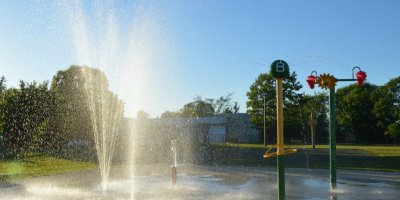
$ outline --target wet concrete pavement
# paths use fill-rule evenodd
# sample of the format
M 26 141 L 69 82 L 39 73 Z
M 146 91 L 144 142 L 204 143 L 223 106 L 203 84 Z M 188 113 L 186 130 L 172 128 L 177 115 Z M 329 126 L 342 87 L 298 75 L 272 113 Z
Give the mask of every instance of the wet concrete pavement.
M 277 192 L 276 179 L 276 169 L 272 167 L 213 167 L 190 165 L 184 165 L 178 166 L 178 176 L 176 185 L 172 187 L 170 177 L 170 169 L 168 165 L 137 166 L 134 178 L 132 178 L 126 166 L 113 166 L 107 191 L 101 191 L 99 172 L 95 170 L 77 172 L 19 180 L 14 182 L 0 182 L 0 199 L 91 199 L 218 199 L 276 199 Z M 400 173 L 394 172 L 359 171 L 351 170 L 338 170 L 338 183 L 337 190 L 330 192 L 329 177 L 329 171 L 325 169 L 295 169 L 286 169 L 286 199 L 363 199 L 379 199 L 396 200 L 400 199 Z

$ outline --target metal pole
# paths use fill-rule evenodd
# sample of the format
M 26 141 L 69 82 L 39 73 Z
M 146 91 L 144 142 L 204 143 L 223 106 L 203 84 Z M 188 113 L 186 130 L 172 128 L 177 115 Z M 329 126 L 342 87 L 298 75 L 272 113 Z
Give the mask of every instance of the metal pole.
M 266 112 L 265 114 L 266 110 L 266 98 L 264 93 L 263 98 L 263 124 L 264 140 L 264 147 L 267 147 L 266 130 Z
M 278 186 L 278 199 L 280 200 L 284 200 L 285 198 L 285 176 L 284 159 L 283 154 L 284 156 L 284 148 L 283 143 L 284 145 L 283 130 L 283 106 L 282 83 L 282 79 L 277 77 L 276 82 L 277 104 L 277 158 Z
M 314 128 L 315 124 L 314 123 L 313 112 L 311 112 L 311 117 L 310 115 L 311 121 L 310 119 L 311 123 L 311 134 L 312 144 L 312 148 L 315 149 L 315 137 Z
M 335 87 L 331 87 L 333 88 L 330 88 L 329 103 L 329 137 L 330 153 L 329 158 L 330 156 L 330 177 L 331 189 L 336 189 L 336 113 L 335 115 L 336 100 Z

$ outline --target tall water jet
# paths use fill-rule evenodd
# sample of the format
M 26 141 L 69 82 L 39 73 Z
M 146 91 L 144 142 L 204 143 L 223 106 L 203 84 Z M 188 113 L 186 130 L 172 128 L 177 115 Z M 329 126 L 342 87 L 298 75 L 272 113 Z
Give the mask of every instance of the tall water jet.
M 82 67 L 81 71 L 84 81 L 84 89 L 86 97 L 86 102 L 90 112 L 89 115 L 91 120 L 93 136 L 101 178 L 101 187 L 104 192 L 107 188 L 111 164 L 113 157 L 113 151 L 117 134 L 119 133 L 123 116 L 123 103 L 108 89 L 109 85 L 107 78 L 105 74 L 111 67 L 117 64 L 112 60 L 116 53 L 116 49 L 118 41 L 118 30 L 115 24 L 115 19 L 113 9 L 109 12 L 105 12 L 103 6 L 108 6 L 101 2 L 95 2 L 94 7 L 95 15 L 95 19 L 91 19 L 85 14 L 84 9 L 85 4 L 78 1 L 73 1 L 69 2 L 65 1 L 63 7 L 69 12 L 67 17 L 72 34 L 72 38 L 79 64 L 82 65 L 89 65 L 101 69 L 97 70 L 87 67 Z M 96 20 L 89 24 L 88 20 Z
M 107 190 L 107 186 L 112 159 L 116 136 L 121 130 L 121 124 L 123 116 L 123 105 L 122 101 L 118 99 L 116 95 L 109 91 L 107 87 L 107 80 L 104 74 L 93 69 L 84 67 L 82 70 L 85 82 L 85 88 L 87 104 L 91 113 L 90 114 L 92 124 L 93 134 L 98 161 L 101 175 L 101 186 L 103 191 Z
M 160 68 L 156 71 L 152 67 L 155 58 L 154 49 L 159 50 L 162 43 L 159 37 L 152 14 L 140 3 L 131 5 L 133 9 L 128 9 L 133 13 L 119 13 L 113 11 L 122 3 L 104 0 L 90 2 L 72 1 L 63 1 L 60 12 L 66 14 L 65 18 L 70 30 L 72 42 L 77 59 L 77 64 L 99 68 L 103 72 L 110 78 L 110 87 L 127 105 L 122 105 L 107 89 L 90 88 L 97 85 L 108 85 L 101 76 L 93 75 L 88 68 L 83 68 L 82 72 L 85 79 L 87 101 L 90 111 L 95 143 L 101 176 L 101 188 L 106 191 L 116 135 L 120 132 L 119 128 L 123 120 L 123 107 L 127 107 L 126 112 L 131 115 L 149 104 L 149 98 L 143 98 L 155 93 L 154 88 Z M 132 178 L 134 173 L 135 141 L 134 128 L 130 128 L 129 134 L 123 136 L 129 145 L 126 149 L 125 155 Z

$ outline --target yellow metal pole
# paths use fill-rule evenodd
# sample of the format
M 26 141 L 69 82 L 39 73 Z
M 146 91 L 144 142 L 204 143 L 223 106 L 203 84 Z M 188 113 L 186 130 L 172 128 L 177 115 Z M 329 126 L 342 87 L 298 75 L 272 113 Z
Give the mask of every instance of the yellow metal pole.
M 282 81 L 284 78 L 288 78 L 290 76 L 289 71 L 289 66 L 285 61 L 281 60 L 275 60 L 271 65 L 271 70 L 270 72 L 276 80 L 276 93 L 277 115 L 277 151 L 275 155 L 277 156 L 277 170 L 278 176 L 277 180 L 278 184 L 278 200 L 285 200 L 285 177 L 284 158 L 285 152 L 284 148 L 283 127 L 283 100 Z M 264 156 L 266 158 L 270 157 L 271 154 L 268 154 L 268 150 Z M 295 152 L 294 150 L 289 152 Z
M 285 177 L 284 156 L 284 148 L 283 127 L 283 105 L 282 84 L 282 78 L 278 78 L 276 79 L 277 107 L 277 159 L 278 187 L 278 199 L 280 200 L 284 200 L 285 198 Z
M 282 80 L 283 79 L 279 78 L 277 80 L 276 78 L 276 82 L 277 102 L 277 146 L 277 155 L 284 155 L 284 147 L 283 128 L 283 105 L 282 84 Z

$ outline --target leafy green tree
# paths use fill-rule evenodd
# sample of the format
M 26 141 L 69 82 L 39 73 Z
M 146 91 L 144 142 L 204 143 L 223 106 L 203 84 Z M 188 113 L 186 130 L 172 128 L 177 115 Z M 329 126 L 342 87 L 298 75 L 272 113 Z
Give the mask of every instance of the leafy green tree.
M 149 120 L 148 120 L 150 115 L 146 112 L 142 110 L 140 110 L 137 112 L 135 124 L 136 129 L 135 132 L 143 134 L 144 133 L 146 133 L 146 129 L 148 126 L 148 124 Z
M 0 79 L 0 92 L 4 92 L 6 89 L 6 80 L 4 76 L 3 75 Z
M 250 116 L 250 121 L 255 124 L 261 129 L 263 125 L 264 97 L 265 99 L 265 113 L 267 133 L 276 133 L 276 97 L 275 80 L 270 73 L 261 73 L 250 87 L 250 89 L 247 93 L 248 100 L 247 103 L 247 112 Z M 302 86 L 297 80 L 297 74 L 294 72 L 290 74 L 289 78 L 283 80 L 284 113 L 285 136 L 299 136 L 304 131 L 301 116 L 300 103 L 303 95 L 298 93 Z M 274 134 L 266 134 L 273 137 L 274 137 Z
M 82 72 L 82 68 L 78 66 L 72 66 L 66 70 L 60 70 L 53 78 L 51 85 L 51 91 L 54 98 L 54 111 L 51 116 L 50 125 L 46 139 L 49 149 L 54 150 L 58 153 L 61 153 L 67 146 L 70 140 L 87 140 L 91 139 L 92 125 L 89 107 L 88 107 L 84 85 L 85 81 Z
M 32 151 L 37 150 L 43 143 L 42 137 L 48 125 L 50 112 L 51 112 L 51 102 L 52 98 L 49 90 L 48 89 L 48 83 L 37 84 L 36 82 L 28 83 L 21 81 L 18 89 L 10 89 L 6 97 L 4 132 L 4 142 L 6 149 L 11 152 L 17 153 L 23 151 Z
M 6 80 L 4 76 L 3 75 L 0 79 L 0 147 L 2 143 L 3 133 L 3 129 L 5 118 L 5 109 L 6 101 L 5 103 L 6 89 Z
M 64 154 L 66 148 L 77 143 L 86 145 L 89 154 L 93 154 L 94 148 L 94 142 L 102 139 L 95 133 L 113 134 L 117 131 L 123 115 L 123 105 L 122 101 L 108 89 L 108 81 L 104 73 L 97 69 L 86 67 L 74 66 L 74 65 L 65 70 L 58 71 L 53 78 L 51 86 L 51 91 L 54 97 L 54 104 L 53 115 L 51 115 L 50 125 L 46 139 L 49 149 L 56 150 L 56 153 Z
M 180 118 L 181 117 L 181 113 L 179 112 L 166 111 L 161 114 L 161 118 L 168 119 L 176 118 Z
M 142 110 L 139 110 L 137 113 L 137 119 L 148 119 L 150 115 L 146 112 Z
M 308 130 L 310 129 L 309 121 L 311 113 L 313 113 L 313 118 L 318 121 L 317 122 L 315 133 L 315 137 L 317 142 L 327 142 L 328 124 L 327 114 L 328 110 L 327 108 L 328 104 L 328 96 L 326 93 L 322 92 L 314 95 L 305 95 L 302 100 L 300 104 L 302 105 L 301 109 L 302 111 L 302 115 L 301 119 L 303 119 L 303 124 L 306 125 Z
M 168 118 L 191 117 L 204 117 L 216 115 L 220 115 L 228 113 L 238 113 L 240 108 L 237 101 L 232 103 L 232 98 L 233 92 L 225 96 L 222 96 L 216 99 L 210 98 L 203 98 L 200 96 L 196 96 L 193 101 L 186 104 L 180 110 L 175 112 L 167 111 L 161 114 L 161 118 Z
M 208 116 L 213 115 L 215 111 L 213 105 L 213 104 L 206 100 L 204 100 L 199 96 L 197 96 L 194 101 L 184 105 L 182 109 L 180 111 L 182 117 L 204 117 Z
M 238 102 L 234 102 L 232 106 L 231 100 L 232 102 L 232 97 L 233 93 L 231 93 L 226 96 L 222 96 L 216 99 L 206 99 L 205 101 L 211 104 L 214 110 L 214 115 L 219 115 L 227 113 L 238 113 L 238 112 L 240 108 L 238 104 Z M 201 101 L 201 98 L 200 99 Z
M 384 133 L 387 137 L 391 139 L 395 142 L 400 142 L 400 77 L 392 79 L 387 83 L 383 86 L 379 87 L 380 88 L 376 91 L 375 98 L 375 102 L 373 110 L 375 114 L 378 121 L 377 125 Z
M 377 128 L 377 120 L 373 112 L 375 102 L 374 99 L 374 93 L 379 88 L 375 85 L 367 83 L 364 83 L 361 88 L 356 84 L 354 84 L 338 89 L 336 93 L 337 95 L 337 116 L 338 130 L 337 128 L 338 136 L 338 141 L 344 142 L 344 138 L 349 134 L 354 134 L 356 141 L 364 143 L 378 143 L 383 142 L 384 137 L 382 133 Z

